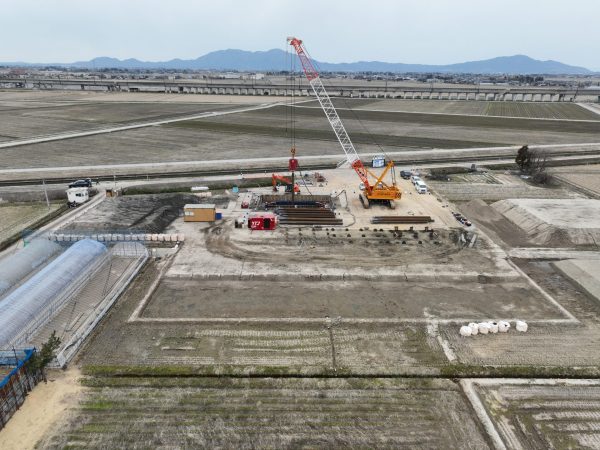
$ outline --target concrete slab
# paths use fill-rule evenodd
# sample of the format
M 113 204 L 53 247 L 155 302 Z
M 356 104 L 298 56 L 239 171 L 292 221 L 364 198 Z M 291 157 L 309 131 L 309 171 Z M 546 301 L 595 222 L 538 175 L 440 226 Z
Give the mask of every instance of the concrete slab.
M 555 268 L 561 273 L 568 278 L 580 288 L 585 291 L 590 295 L 600 301 L 600 260 L 566 260 L 553 263 Z
M 513 199 L 509 201 L 523 209 L 543 222 L 563 228 L 583 229 L 588 228 L 600 228 L 600 200 L 586 199 Z

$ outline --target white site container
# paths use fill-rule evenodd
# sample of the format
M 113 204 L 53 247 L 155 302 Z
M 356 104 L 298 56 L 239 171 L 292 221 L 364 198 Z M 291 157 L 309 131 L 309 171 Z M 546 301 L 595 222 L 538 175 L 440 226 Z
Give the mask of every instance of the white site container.
M 479 331 L 479 328 L 477 323 L 469 323 L 468 327 L 469 326 L 471 330 L 471 334 L 473 335 L 477 335 Z
M 468 326 L 461 326 L 460 331 L 460 335 L 466 337 L 471 336 L 471 328 Z
M 488 334 L 490 330 L 490 328 L 489 323 L 485 322 L 483 322 L 478 324 L 478 330 L 480 334 Z
M 501 321 L 499 322 L 498 323 L 498 331 L 502 333 L 505 333 L 509 331 L 510 327 L 510 323 L 506 321 Z
M 488 322 L 490 328 L 489 332 L 493 334 L 498 333 L 499 329 L 498 327 L 498 323 L 496 322 Z
M 527 332 L 528 328 L 528 324 L 526 322 L 519 320 L 517 320 L 515 326 L 516 330 L 520 332 Z

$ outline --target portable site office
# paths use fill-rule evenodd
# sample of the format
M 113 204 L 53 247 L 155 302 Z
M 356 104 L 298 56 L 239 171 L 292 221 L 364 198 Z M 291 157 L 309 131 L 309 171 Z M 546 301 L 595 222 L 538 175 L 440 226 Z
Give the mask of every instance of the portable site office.
M 184 207 L 184 222 L 212 222 L 216 220 L 216 206 L 213 204 L 186 204 Z

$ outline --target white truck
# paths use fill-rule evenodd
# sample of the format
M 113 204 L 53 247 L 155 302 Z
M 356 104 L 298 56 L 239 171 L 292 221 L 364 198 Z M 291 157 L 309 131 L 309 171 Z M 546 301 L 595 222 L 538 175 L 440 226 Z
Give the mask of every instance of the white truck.
M 89 187 L 73 187 L 66 190 L 67 195 L 68 207 L 76 207 L 88 201 L 89 199 Z

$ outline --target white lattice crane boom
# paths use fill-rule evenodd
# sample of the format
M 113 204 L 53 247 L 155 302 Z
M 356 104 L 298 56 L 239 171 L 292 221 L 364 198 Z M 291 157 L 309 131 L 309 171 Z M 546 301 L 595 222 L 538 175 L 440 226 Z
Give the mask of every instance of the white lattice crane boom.
M 294 37 L 288 37 L 289 44 L 293 46 L 301 62 L 305 75 L 327 118 L 345 154 L 350 165 L 357 173 L 365 187 L 366 196 L 370 200 L 382 200 L 391 201 L 400 198 L 401 195 L 394 181 L 389 185 L 381 181 L 389 170 L 393 168 L 393 161 L 389 163 L 382 175 L 378 177 L 370 172 L 363 164 L 339 116 L 309 56 L 303 46 L 302 41 Z M 376 180 L 374 183 L 370 182 L 369 175 L 373 176 Z

